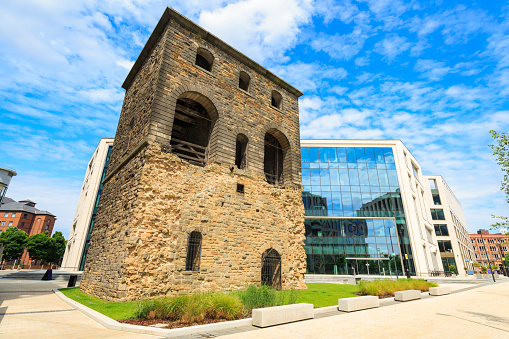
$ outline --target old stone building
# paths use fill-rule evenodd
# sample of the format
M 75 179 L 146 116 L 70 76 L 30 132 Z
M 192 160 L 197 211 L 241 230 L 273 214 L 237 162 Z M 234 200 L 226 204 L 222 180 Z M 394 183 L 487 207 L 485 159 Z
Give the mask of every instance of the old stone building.
M 96 218 L 80 289 L 88 293 L 111 300 L 131 300 L 162 295 L 172 295 L 197 291 L 229 290 L 244 287 L 251 283 L 265 283 L 281 289 L 305 288 L 304 215 L 301 184 L 298 98 L 302 93 L 244 55 L 173 10 L 167 8 L 124 83 L 125 97 Z

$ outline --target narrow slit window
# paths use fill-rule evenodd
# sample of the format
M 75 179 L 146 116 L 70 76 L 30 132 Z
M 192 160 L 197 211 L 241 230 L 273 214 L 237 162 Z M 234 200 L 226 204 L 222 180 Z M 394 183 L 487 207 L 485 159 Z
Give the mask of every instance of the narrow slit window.
M 246 154 L 248 139 L 244 134 L 238 134 L 236 140 L 236 150 L 235 163 L 236 167 L 240 169 L 244 169 L 246 166 Z
M 188 241 L 187 249 L 186 264 L 186 271 L 199 271 L 200 267 L 201 248 L 202 240 L 202 236 L 200 232 L 193 231 L 189 236 Z
M 264 170 L 267 182 L 271 184 L 277 184 L 282 182 L 282 178 L 284 158 L 284 153 L 280 143 L 279 142 L 276 137 L 269 133 L 266 133 L 264 143 L 265 143 L 264 150 Z
M 239 77 L 239 88 L 247 92 L 249 89 L 250 82 L 250 78 L 249 76 L 246 72 L 242 71 L 241 70 Z

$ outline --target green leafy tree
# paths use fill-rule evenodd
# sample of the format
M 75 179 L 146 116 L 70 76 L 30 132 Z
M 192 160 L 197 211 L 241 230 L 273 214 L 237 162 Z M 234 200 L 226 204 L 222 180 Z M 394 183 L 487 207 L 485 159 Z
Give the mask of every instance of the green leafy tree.
M 4 246 L 2 259 L 6 260 L 13 260 L 18 259 L 22 255 L 27 239 L 27 233 L 15 227 L 10 227 L 4 232 L 0 234 L 0 244 L 1 242 Z
M 60 266 L 60 261 L 64 254 L 66 245 L 66 241 L 62 233 L 63 232 L 58 231 L 56 232 L 55 232 L 51 238 L 52 240 L 52 249 L 51 253 L 48 258 L 48 262 L 52 263 L 56 263 Z
M 501 169 L 504 173 L 504 177 L 501 184 L 501 189 L 506 195 L 507 202 L 509 203 L 509 135 L 506 133 L 498 133 L 492 129 L 490 132 L 496 143 L 489 145 L 492 148 L 497 159 L 497 164 L 501 166 Z M 507 217 L 505 220 L 507 224 Z
M 26 245 L 27 250 L 29 253 L 30 259 L 34 260 L 38 260 L 49 261 L 46 259 L 50 256 L 51 250 L 52 252 L 53 243 L 52 239 L 48 236 L 48 232 L 31 235 L 28 239 Z

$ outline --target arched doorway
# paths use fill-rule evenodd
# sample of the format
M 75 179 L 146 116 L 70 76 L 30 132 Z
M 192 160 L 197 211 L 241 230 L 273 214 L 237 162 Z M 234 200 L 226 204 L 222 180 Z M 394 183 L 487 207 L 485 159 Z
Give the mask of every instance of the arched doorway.
M 281 258 L 278 252 L 272 248 L 265 251 L 262 255 L 261 284 L 266 285 L 278 290 L 282 289 L 281 272 Z

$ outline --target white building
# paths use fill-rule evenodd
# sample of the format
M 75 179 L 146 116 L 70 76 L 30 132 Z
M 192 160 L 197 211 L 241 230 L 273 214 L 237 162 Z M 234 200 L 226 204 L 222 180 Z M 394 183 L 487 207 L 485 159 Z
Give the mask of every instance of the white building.
M 102 181 L 106 172 L 114 139 L 104 138 L 101 139 L 88 164 L 82 188 L 67 245 L 65 253 L 62 262 L 61 270 L 72 271 L 81 271 L 84 264 L 97 207 L 102 189 Z
M 463 213 L 461 204 L 443 178 L 439 175 L 426 175 L 424 180 L 428 181 L 426 199 L 431 208 L 432 221 L 437 238 L 440 254 L 444 269 L 448 270 L 451 265 L 455 266 L 459 275 L 466 275 L 465 267 L 469 270 L 474 270 L 472 265 L 475 260 L 475 253 L 471 242 Z

